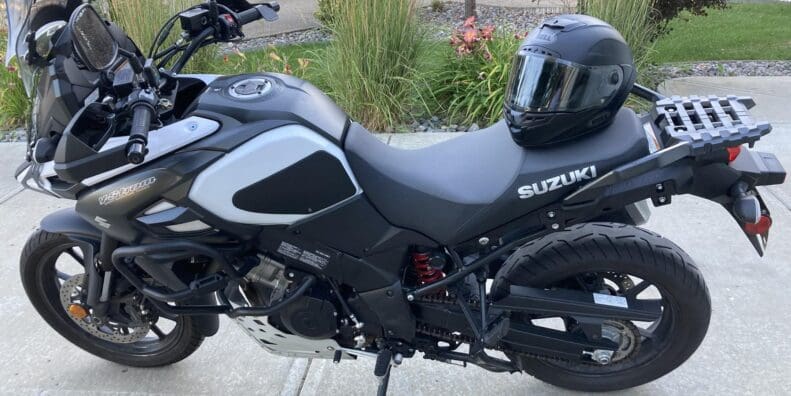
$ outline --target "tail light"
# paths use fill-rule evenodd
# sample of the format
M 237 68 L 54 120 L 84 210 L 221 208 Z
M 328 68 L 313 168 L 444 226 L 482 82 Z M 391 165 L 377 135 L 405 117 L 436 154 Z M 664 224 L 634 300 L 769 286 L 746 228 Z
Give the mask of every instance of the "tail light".
M 729 164 L 730 163 L 736 160 L 741 153 L 741 146 L 736 146 L 732 147 L 728 147 L 727 150 L 729 155 L 728 160 Z
M 770 216 L 766 215 L 762 215 L 757 223 L 745 223 L 743 227 L 746 233 L 752 235 L 763 235 L 767 234 L 770 229 L 772 225 L 772 221 Z

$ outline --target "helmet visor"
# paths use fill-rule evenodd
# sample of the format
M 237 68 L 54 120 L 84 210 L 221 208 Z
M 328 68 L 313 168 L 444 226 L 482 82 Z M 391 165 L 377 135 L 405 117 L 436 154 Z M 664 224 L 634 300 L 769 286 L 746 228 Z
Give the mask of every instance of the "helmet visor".
M 517 56 L 512 73 L 506 100 L 507 105 L 513 110 L 529 112 L 577 112 L 607 104 L 615 97 L 623 83 L 624 75 L 623 69 L 619 65 L 590 67 L 566 61 L 549 56 L 520 52 Z

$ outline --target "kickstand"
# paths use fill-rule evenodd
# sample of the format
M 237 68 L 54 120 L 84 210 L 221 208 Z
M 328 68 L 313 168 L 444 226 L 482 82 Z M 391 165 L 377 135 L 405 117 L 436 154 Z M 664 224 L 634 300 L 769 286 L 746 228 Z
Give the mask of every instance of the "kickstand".
M 381 396 L 385 396 L 387 393 L 393 360 L 393 354 L 391 350 L 387 349 L 383 349 L 378 353 L 374 370 L 374 374 L 379 380 L 379 385 L 377 395 Z
M 379 384 L 377 392 L 377 396 L 386 396 L 387 394 L 392 366 L 388 365 L 385 375 L 379 378 Z

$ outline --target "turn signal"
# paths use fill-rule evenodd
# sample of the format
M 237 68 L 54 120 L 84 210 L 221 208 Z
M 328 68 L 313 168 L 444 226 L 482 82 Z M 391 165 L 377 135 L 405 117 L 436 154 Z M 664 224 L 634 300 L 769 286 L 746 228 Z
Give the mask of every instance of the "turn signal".
M 751 235 L 764 235 L 768 232 L 772 225 L 772 221 L 770 217 L 766 215 L 762 215 L 758 222 L 754 224 L 748 223 L 745 224 L 744 227 L 745 232 Z
M 82 306 L 78 304 L 71 304 L 68 308 L 68 312 L 75 318 L 81 320 L 88 316 L 88 311 Z

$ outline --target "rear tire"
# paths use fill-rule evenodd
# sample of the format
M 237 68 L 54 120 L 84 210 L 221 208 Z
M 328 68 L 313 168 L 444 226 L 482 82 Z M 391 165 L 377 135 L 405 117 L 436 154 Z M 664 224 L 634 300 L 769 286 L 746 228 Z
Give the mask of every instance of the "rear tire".
M 179 317 L 173 330 L 158 345 L 150 341 L 146 343 L 119 344 L 100 339 L 83 330 L 70 318 L 60 302 L 57 282 L 55 282 L 55 262 L 64 250 L 76 244 L 64 234 L 54 234 L 39 229 L 28 240 L 23 250 L 20 261 L 20 272 L 24 289 L 29 299 L 40 315 L 53 329 L 73 344 L 98 357 L 124 365 L 138 367 L 155 367 L 168 365 L 179 361 L 187 357 L 197 350 L 204 338 L 193 319 L 189 317 Z
M 603 273 L 628 274 L 651 282 L 661 294 L 663 307 L 663 328 L 663 338 L 641 338 L 640 342 L 650 345 L 634 353 L 634 361 L 600 366 L 573 362 L 561 364 L 514 354 L 509 355 L 525 372 L 545 382 L 564 388 L 581 391 L 598 392 L 627 389 L 650 382 L 674 370 L 690 357 L 704 339 L 710 321 L 711 305 L 708 290 L 701 274 L 687 254 L 676 245 L 658 235 L 636 227 L 609 223 L 589 223 L 568 228 L 531 242 L 517 250 L 507 261 L 497 275 L 493 285 L 494 297 L 505 295 L 510 285 L 515 285 L 545 288 L 567 279 L 574 274 Z

